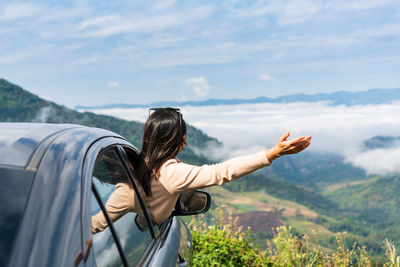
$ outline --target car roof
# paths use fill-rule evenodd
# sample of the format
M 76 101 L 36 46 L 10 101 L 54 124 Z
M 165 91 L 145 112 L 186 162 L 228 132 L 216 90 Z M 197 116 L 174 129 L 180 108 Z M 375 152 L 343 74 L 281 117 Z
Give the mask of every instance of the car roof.
M 71 124 L 57 124 L 35 123 L 0 123 L 0 165 L 10 165 L 18 167 L 26 167 L 31 157 L 38 147 L 52 136 L 56 136 L 60 133 L 70 129 L 86 126 Z

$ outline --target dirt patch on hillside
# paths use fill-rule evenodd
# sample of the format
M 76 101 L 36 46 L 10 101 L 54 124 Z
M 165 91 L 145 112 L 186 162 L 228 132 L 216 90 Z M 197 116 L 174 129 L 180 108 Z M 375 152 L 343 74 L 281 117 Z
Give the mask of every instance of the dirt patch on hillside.
M 249 226 L 251 228 L 252 232 L 256 232 L 260 230 L 269 235 L 273 235 L 275 228 L 279 227 L 284 225 L 284 222 L 280 218 L 275 212 L 256 211 L 252 211 L 252 212 L 232 214 L 233 218 L 238 217 L 238 225 L 243 227 L 243 231 L 246 231 Z

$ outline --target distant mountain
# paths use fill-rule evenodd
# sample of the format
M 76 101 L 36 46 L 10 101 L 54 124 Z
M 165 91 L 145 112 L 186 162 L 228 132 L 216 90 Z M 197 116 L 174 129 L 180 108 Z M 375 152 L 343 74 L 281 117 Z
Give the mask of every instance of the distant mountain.
M 367 140 L 363 143 L 366 150 L 376 149 L 381 148 L 383 149 L 392 147 L 400 144 L 400 136 L 395 137 L 391 136 L 376 136 Z
M 314 228 L 322 226 L 333 233 L 337 231 L 346 231 L 358 238 L 365 237 L 364 243 L 371 249 L 377 252 L 381 250 L 381 242 L 386 236 L 393 240 L 400 238 L 400 233 L 398 225 L 400 208 L 399 191 L 399 177 L 390 177 L 368 181 L 364 171 L 344 162 L 340 156 L 329 154 L 316 154 L 304 152 L 301 156 L 296 155 L 280 159 L 270 168 L 266 168 L 232 183 L 225 184 L 223 190 L 232 192 L 246 191 L 242 194 L 249 194 L 253 191 L 274 197 L 257 201 L 273 205 L 277 201 L 282 208 L 289 202 L 296 206 L 300 204 L 318 215 L 311 223 Z M 0 78 L 0 121 L 13 122 L 29 122 L 72 123 L 108 129 L 125 137 L 136 146 L 140 147 L 143 129 L 143 123 L 123 120 L 109 116 L 99 115 L 89 112 L 79 112 L 40 98 L 5 80 Z M 188 126 L 188 143 L 201 149 L 212 143 L 216 145 L 220 144 L 217 140 L 207 135 L 194 127 Z M 195 164 L 211 163 L 207 158 L 199 156 L 189 147 L 179 155 L 183 161 Z M 375 103 L 388 102 L 399 98 L 374 97 L 371 95 L 391 91 L 392 96 L 400 90 L 372 90 L 363 93 L 370 95 L 369 103 L 375 99 Z M 392 142 L 397 138 L 385 137 L 375 137 L 365 142 L 370 147 L 381 147 Z M 292 102 L 298 99 L 327 99 L 329 95 L 321 94 L 312 96 L 302 95 L 284 97 L 272 101 L 281 101 Z M 335 102 L 330 98 L 331 103 L 364 103 L 361 96 L 356 101 L 343 96 L 347 94 L 364 94 L 343 92 L 337 93 Z M 330 185 L 336 183 L 341 185 L 337 191 L 330 191 L 329 198 L 311 189 L 321 189 L 325 183 Z M 311 219 L 303 220 L 299 208 L 299 215 L 293 214 L 301 223 L 297 226 L 302 230 L 305 224 L 309 225 Z M 290 217 L 289 223 L 297 221 Z M 215 100 L 215 104 L 226 100 Z M 247 207 L 248 203 L 242 203 L 242 207 Z M 278 214 L 284 210 L 273 211 Z M 253 101 L 262 101 L 261 97 Z M 237 100 L 230 100 L 231 105 Z M 224 196 L 215 195 L 216 199 Z M 228 197 L 227 202 L 233 202 Z M 385 231 L 390 234 L 384 236 Z M 176 105 L 171 103 L 165 105 Z
M 128 121 L 109 116 L 96 114 L 89 112 L 79 112 L 40 98 L 16 85 L 9 82 L 4 79 L 0 79 L 0 121 L 5 122 L 35 122 L 58 123 L 70 123 L 102 128 L 110 130 L 117 133 L 126 138 L 134 145 L 140 148 L 142 140 L 143 130 L 143 124 L 135 121 Z M 181 159 L 191 163 L 199 164 L 208 163 L 208 159 L 196 155 L 190 146 L 201 148 L 205 147 L 209 143 L 221 144 L 218 140 L 208 136 L 200 130 L 189 125 L 188 128 L 188 141 L 189 147 L 180 153 Z
M 109 116 L 99 115 L 89 112 L 78 112 L 52 102 L 44 100 L 3 79 L 0 79 L 0 121 L 11 122 L 37 122 L 60 123 L 71 123 L 108 129 L 122 135 L 139 148 L 142 140 L 143 124 L 135 121 L 128 121 Z M 332 203 L 325 201 L 321 195 L 312 192 L 283 179 L 278 179 L 274 173 L 270 172 L 264 172 L 261 179 L 259 174 L 250 174 L 247 177 L 233 183 L 229 183 L 227 188 L 235 191 L 260 189 L 264 188 L 273 195 L 307 204 L 313 207 L 326 208 Z M 180 159 L 188 163 L 197 164 L 212 163 L 209 159 L 196 155 L 193 150 L 192 147 L 203 148 L 211 144 L 220 145 L 220 142 L 216 139 L 208 136 L 200 130 L 190 126 L 188 128 L 188 142 L 189 146 L 179 154 Z M 287 190 L 279 190 L 282 188 L 287 188 Z
M 343 91 L 331 93 L 322 93 L 309 95 L 307 94 L 296 94 L 278 97 L 277 98 L 259 97 L 252 99 L 210 99 L 202 101 L 195 101 L 177 102 L 171 101 L 157 102 L 146 104 L 111 104 L 96 106 L 76 106 L 75 109 L 101 109 L 124 108 L 145 108 L 163 106 L 201 106 L 224 105 L 252 104 L 259 103 L 281 103 L 304 102 L 326 102 L 331 105 L 347 105 L 345 106 L 389 103 L 400 99 L 400 88 L 395 89 L 371 89 L 366 91 L 356 92 Z
M 363 235 L 367 237 L 371 242 L 374 240 L 384 240 L 384 238 L 388 238 L 394 241 L 399 245 L 400 239 L 400 229 L 399 225 L 400 219 L 400 176 L 389 176 L 387 177 L 377 177 L 364 182 L 351 185 L 344 187 L 330 193 L 329 197 L 333 201 L 338 204 L 341 209 L 349 211 L 349 216 L 346 217 L 347 225 L 350 229 L 360 227 L 366 231 Z
M 309 187 L 317 191 L 321 191 L 328 185 L 333 184 L 367 179 L 367 175 L 364 170 L 349 163 L 348 164 L 341 155 L 332 153 L 312 152 L 305 151 L 300 154 L 293 155 L 281 159 L 272 165 L 272 170 L 278 175 L 293 183 Z

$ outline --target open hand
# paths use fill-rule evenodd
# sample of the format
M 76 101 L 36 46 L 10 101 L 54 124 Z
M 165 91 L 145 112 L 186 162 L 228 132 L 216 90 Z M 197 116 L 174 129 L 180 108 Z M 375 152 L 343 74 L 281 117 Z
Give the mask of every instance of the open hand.
M 281 137 L 278 142 L 274 147 L 270 149 L 265 152 L 267 157 L 269 160 L 271 162 L 279 157 L 283 155 L 290 154 L 294 154 L 300 152 L 306 148 L 310 145 L 311 136 L 306 136 L 308 137 L 301 136 L 296 138 L 292 140 L 287 140 L 290 134 L 290 132 L 288 132 L 282 136 Z

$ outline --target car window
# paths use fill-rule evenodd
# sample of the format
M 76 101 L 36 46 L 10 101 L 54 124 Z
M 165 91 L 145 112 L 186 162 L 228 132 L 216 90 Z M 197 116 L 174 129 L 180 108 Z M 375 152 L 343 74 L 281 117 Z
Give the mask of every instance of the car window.
M 33 179 L 34 172 L 24 170 L 9 168 L 0 168 L 0 238 L 0 266 L 6 266 L 12 251 L 14 241 L 15 241 L 23 216 L 25 206 Z
M 153 241 L 148 230 L 143 231 L 139 230 L 135 222 L 136 215 L 143 219 L 143 212 L 140 206 L 121 162 L 114 148 L 112 148 L 102 153 L 96 162 L 93 174 L 93 183 L 101 198 L 103 204 L 112 223 L 119 240 L 128 263 L 131 265 L 135 265 L 148 246 Z M 103 255 L 106 250 L 105 245 L 110 243 L 111 234 L 103 213 L 102 213 L 98 204 L 95 199 L 92 202 L 92 232 L 96 232 L 93 237 L 93 243 L 97 265 L 104 265 L 99 260 Z
M 95 258 L 96 263 L 97 267 L 107 266 L 110 267 L 114 267 L 123 266 L 118 250 L 112 235 L 109 226 L 106 229 L 93 235 L 93 246 Z M 92 193 L 92 216 L 93 216 L 99 213 L 103 214 L 100 208 L 99 204 Z

